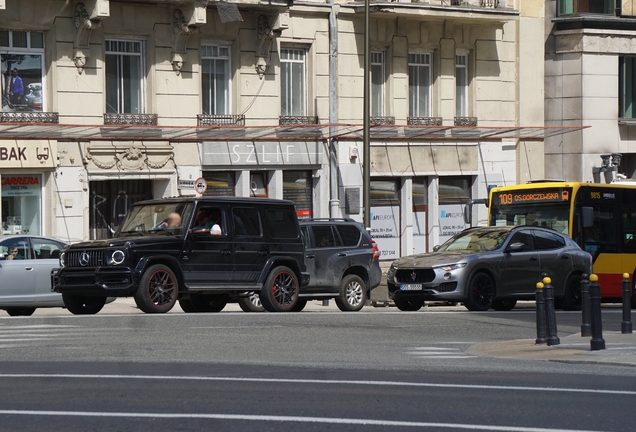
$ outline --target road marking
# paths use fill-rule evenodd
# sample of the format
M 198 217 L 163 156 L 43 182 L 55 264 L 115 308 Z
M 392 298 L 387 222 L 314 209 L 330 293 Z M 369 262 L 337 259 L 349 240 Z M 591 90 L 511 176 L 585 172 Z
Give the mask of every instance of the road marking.
M 444 428 L 475 430 L 522 432 L 599 432 L 595 431 L 572 429 L 556 429 L 510 426 L 479 425 L 469 424 L 439 423 L 365 419 L 358 419 L 315 417 L 284 416 L 247 415 L 225 414 L 199 414 L 193 413 L 189 414 L 175 413 L 139 413 L 72 411 L 42 411 L 20 410 L 0 410 L 0 415 L 9 415 L 85 417 L 137 418 L 191 419 L 208 419 L 262 421 L 308 423 L 335 424 L 382 426 L 411 427 Z
M 430 347 L 416 347 L 406 351 L 406 354 L 420 358 L 441 359 L 456 359 L 477 358 L 477 356 L 472 355 L 468 355 L 458 348 Z
M 331 380 L 298 379 L 222 377 L 208 376 L 176 376 L 154 375 L 111 375 L 89 374 L 6 374 L 0 374 L 0 378 L 53 378 L 92 379 L 128 379 L 151 380 L 215 381 L 232 382 L 279 383 L 302 384 L 313 384 L 354 385 L 410 387 L 437 388 L 450 388 L 496 390 L 560 392 L 623 395 L 636 395 L 636 391 L 616 390 L 606 390 L 571 388 L 512 386 L 458 384 L 428 383 L 389 381 L 381 381 Z

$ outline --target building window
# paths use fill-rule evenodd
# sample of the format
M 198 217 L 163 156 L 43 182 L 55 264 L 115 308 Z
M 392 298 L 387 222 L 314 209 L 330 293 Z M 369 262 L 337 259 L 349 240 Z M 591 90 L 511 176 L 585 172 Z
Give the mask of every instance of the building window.
M 428 189 L 427 184 L 428 182 L 426 177 L 412 177 L 412 200 L 413 222 L 413 249 L 412 253 L 422 253 L 427 252 L 427 243 L 426 238 L 428 229 L 427 224 L 428 200 Z
M 619 118 L 636 118 L 636 114 L 634 105 L 636 101 L 636 57 L 631 56 L 619 57 Z
M 143 59 L 144 49 L 143 42 L 138 40 L 106 40 L 106 112 L 124 114 L 143 114 L 145 109 L 144 104 L 144 64 Z
M 611 15 L 615 14 L 615 0 L 591 0 L 587 1 L 567 0 L 559 0 L 559 15 L 594 14 Z
M 311 171 L 283 171 L 283 199 L 289 200 L 294 202 L 296 206 L 297 216 L 300 218 L 307 218 L 312 217 L 312 175 Z
M 44 37 L 42 32 L 0 30 L 0 53 L 2 76 L 2 112 L 29 111 L 43 111 L 44 61 Z
M 438 192 L 439 202 L 439 212 L 440 242 L 444 242 L 457 233 L 468 227 L 465 222 L 463 213 L 465 205 L 470 198 L 470 189 L 472 182 L 471 177 L 441 177 L 439 180 L 439 188 Z
M 281 49 L 281 116 L 305 116 L 307 111 L 306 96 L 306 50 L 302 49 Z
M 221 115 L 230 114 L 230 45 L 204 45 L 202 48 L 202 66 L 202 113 L 210 115 Z
M 455 57 L 456 61 L 456 117 L 464 117 L 468 116 L 468 53 L 457 53 Z
M 427 53 L 421 53 L 419 54 L 409 54 L 409 117 L 431 117 L 431 54 Z
M 207 185 L 205 196 L 235 196 L 235 172 L 203 172 L 203 177 L 205 178 Z
M 371 77 L 371 116 L 384 116 L 384 95 L 385 73 L 385 53 L 376 51 L 371 53 L 371 69 L 370 73 Z
M 251 172 L 250 175 L 250 197 L 268 197 L 267 184 L 267 172 Z
M 32 174 L 8 175 L 4 174 L 0 178 L 2 202 L 2 234 L 22 234 L 41 235 L 41 213 L 42 191 L 42 178 L 40 174 Z

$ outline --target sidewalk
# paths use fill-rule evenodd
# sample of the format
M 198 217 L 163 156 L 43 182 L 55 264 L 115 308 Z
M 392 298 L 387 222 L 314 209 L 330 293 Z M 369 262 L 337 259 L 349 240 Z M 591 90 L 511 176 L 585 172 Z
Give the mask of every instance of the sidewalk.
M 568 362 L 579 363 L 592 363 L 629 366 L 636 367 L 636 333 L 624 334 L 617 332 L 603 332 L 603 337 L 606 349 L 596 351 L 592 351 L 590 345 L 591 337 L 582 337 L 578 334 L 560 336 L 560 344 L 549 346 L 545 344 L 537 345 L 534 339 L 526 339 L 481 344 L 473 347 L 468 351 L 478 355 L 495 357 Z

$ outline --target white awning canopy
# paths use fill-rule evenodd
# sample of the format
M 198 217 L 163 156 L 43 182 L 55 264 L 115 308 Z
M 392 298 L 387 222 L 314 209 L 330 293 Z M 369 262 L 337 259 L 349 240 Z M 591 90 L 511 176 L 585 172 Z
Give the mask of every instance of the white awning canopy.
M 51 139 L 61 141 L 129 140 L 200 141 L 243 141 L 326 140 L 332 138 L 343 140 L 363 140 L 363 125 L 357 124 L 276 125 L 270 126 L 207 126 L 185 127 L 132 125 L 79 125 L 19 123 L 0 123 L 0 139 Z M 370 125 L 370 141 L 487 141 L 497 141 L 504 139 L 542 140 L 548 137 L 581 130 L 590 126 L 527 126 L 505 127 L 469 126 L 375 125 Z

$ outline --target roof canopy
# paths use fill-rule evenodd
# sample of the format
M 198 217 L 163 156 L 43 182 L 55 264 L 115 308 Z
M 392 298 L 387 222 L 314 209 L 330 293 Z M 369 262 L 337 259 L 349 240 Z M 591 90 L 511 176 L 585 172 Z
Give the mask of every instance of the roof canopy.
M 0 123 L 0 139 L 47 139 L 63 141 L 120 140 L 205 141 L 245 141 L 298 140 L 325 140 L 333 137 L 342 140 L 363 140 L 363 126 L 359 124 L 274 125 L 275 126 L 207 126 L 185 127 L 128 125 L 79 125 L 16 123 Z M 431 126 L 409 125 L 370 125 L 370 141 L 490 141 L 506 139 L 542 140 L 548 137 L 584 129 L 589 126 L 539 126 L 493 127 L 471 126 Z

